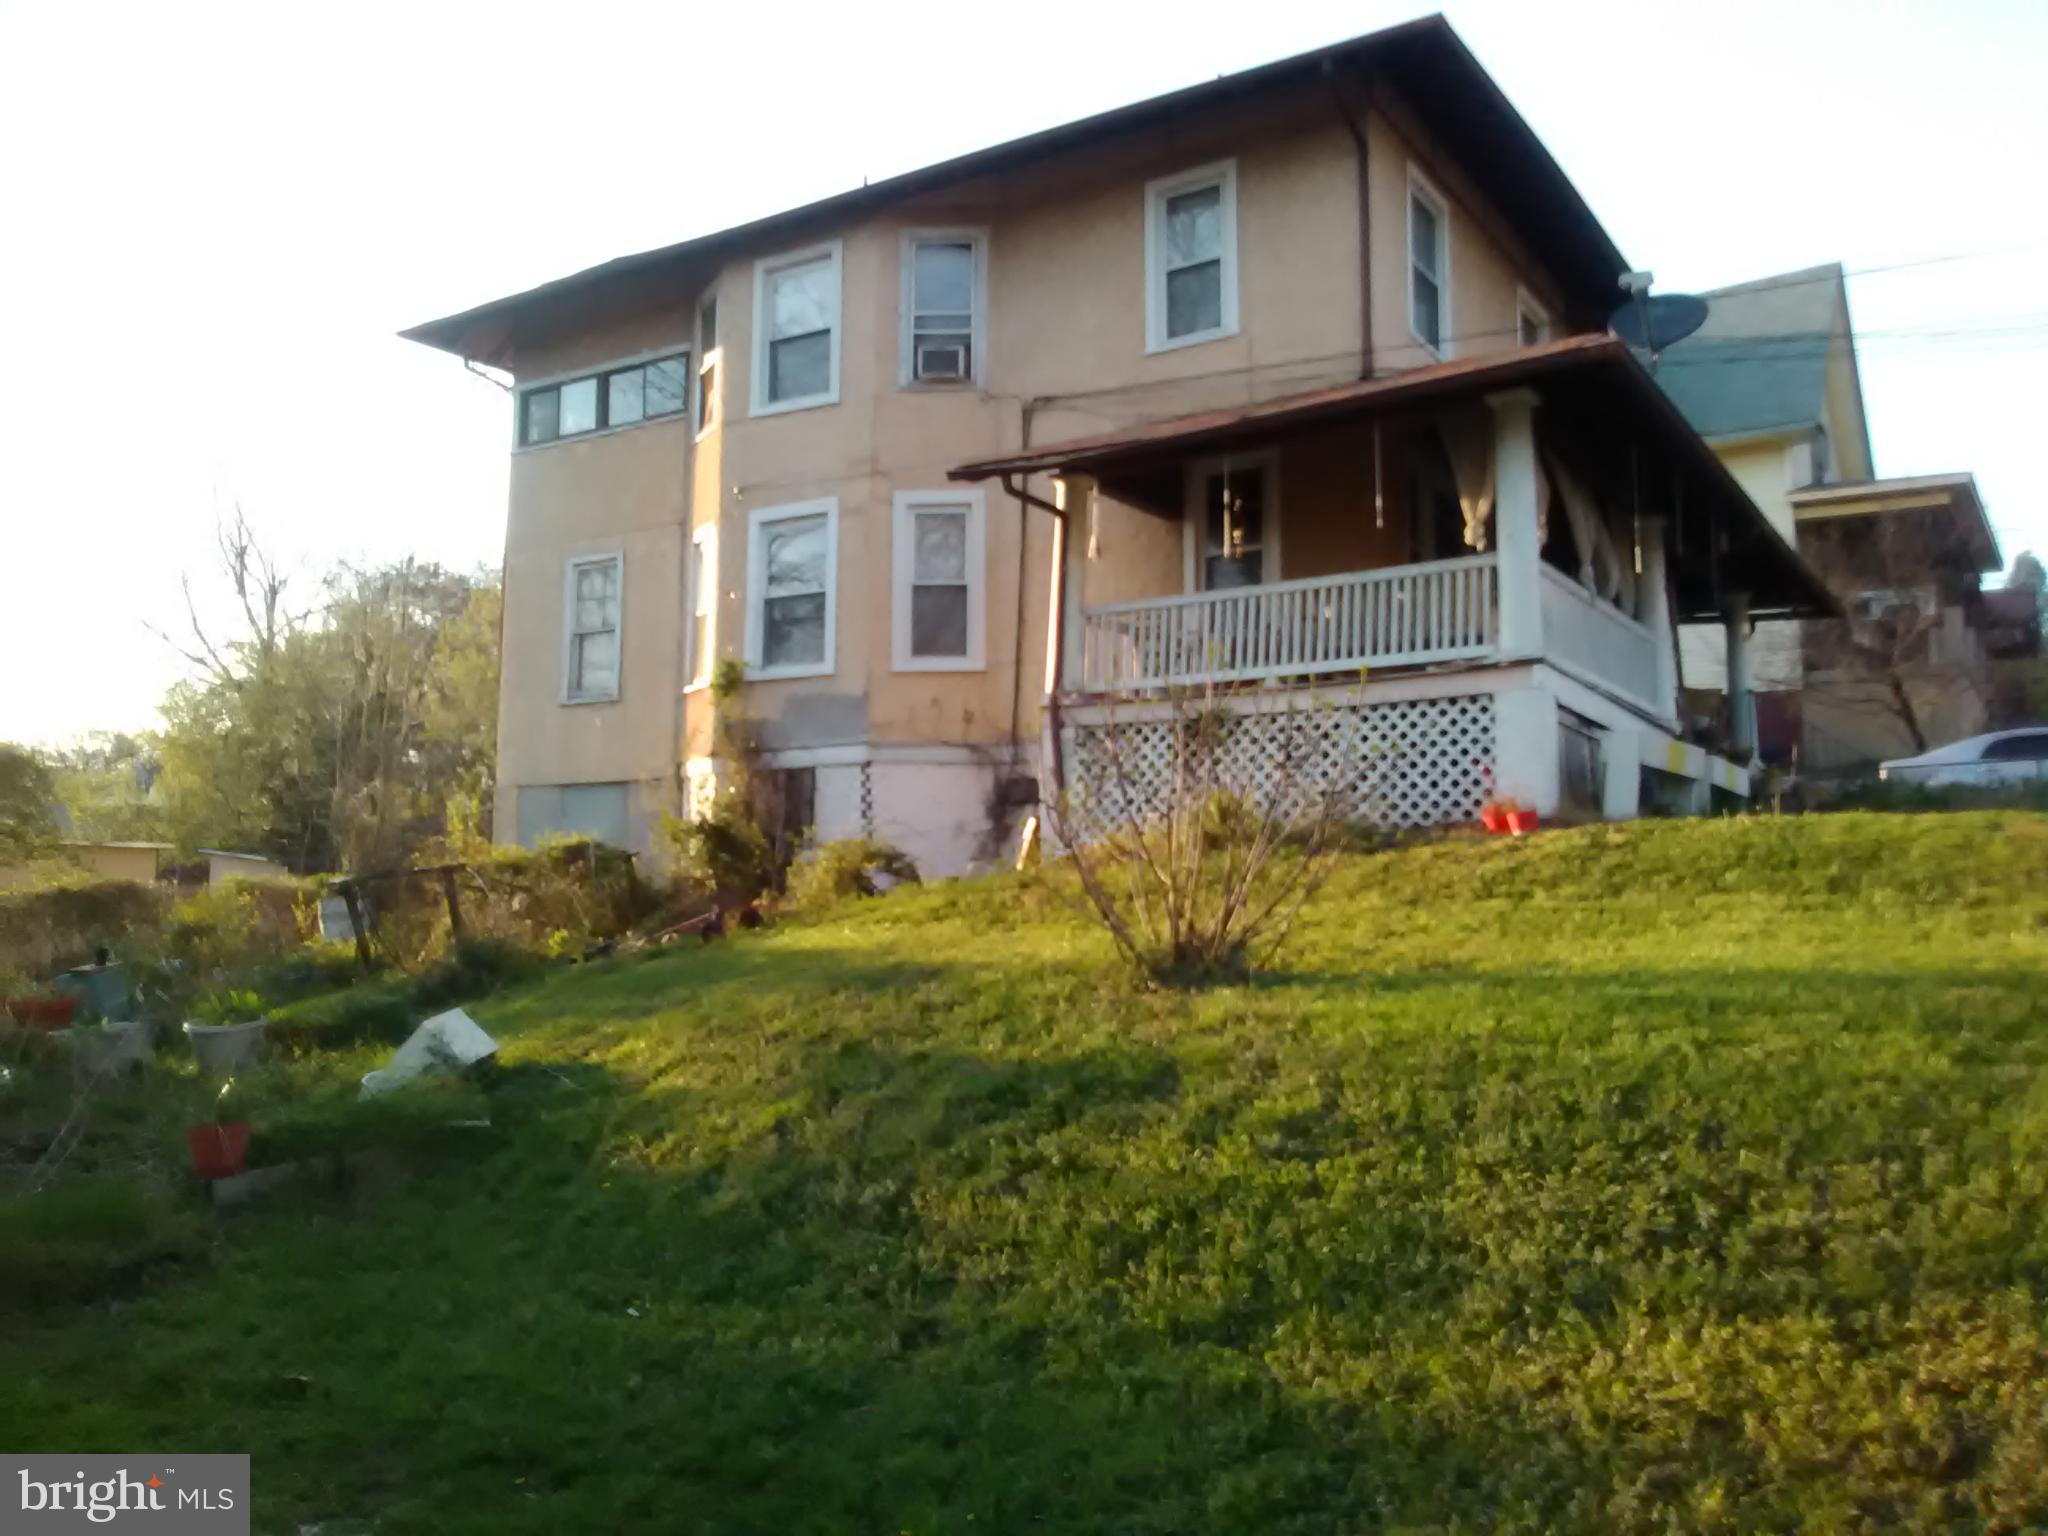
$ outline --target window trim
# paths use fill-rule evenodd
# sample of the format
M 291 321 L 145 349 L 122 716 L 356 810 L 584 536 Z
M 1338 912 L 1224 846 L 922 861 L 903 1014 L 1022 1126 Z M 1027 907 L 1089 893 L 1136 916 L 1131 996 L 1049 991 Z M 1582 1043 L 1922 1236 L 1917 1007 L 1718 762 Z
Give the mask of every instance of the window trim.
M 1236 336 L 1240 331 L 1237 200 L 1237 160 L 1233 157 L 1146 182 L 1145 192 L 1144 276 L 1146 301 L 1146 353 L 1150 355 Z M 1164 209 L 1170 197 L 1212 185 L 1220 187 L 1219 210 L 1222 222 L 1220 261 L 1220 324 L 1213 329 L 1177 337 L 1167 336 L 1167 275 L 1164 268 Z
M 750 414 L 757 417 L 840 404 L 841 395 L 841 367 L 845 321 L 843 270 L 843 240 L 836 239 L 757 260 L 754 271 L 752 360 L 750 386 Z M 834 295 L 834 315 L 830 332 L 829 388 L 821 393 L 772 403 L 768 398 L 770 338 L 766 312 L 767 283 L 773 274 L 821 259 L 829 259 Z
M 528 394 L 588 379 L 596 380 L 600 412 L 608 412 L 609 374 L 674 358 L 683 359 L 686 377 L 690 374 L 696 348 L 687 342 L 677 345 L 669 345 L 605 361 L 601 363 L 514 382 L 513 453 L 521 453 L 548 449 L 563 443 L 588 441 L 641 427 L 689 419 L 689 400 L 682 410 L 655 415 L 643 415 L 638 421 L 613 425 L 608 423 L 585 432 L 561 435 L 539 442 L 525 442 L 526 403 Z
M 898 385 L 900 389 L 950 391 L 986 387 L 987 370 L 989 230 L 984 227 L 905 228 L 899 236 L 899 358 Z M 923 381 L 915 377 L 914 334 L 914 254 L 918 245 L 925 244 L 969 244 L 972 248 L 974 290 L 969 331 L 972 357 L 969 377 L 959 381 Z
M 615 703 L 622 697 L 625 648 L 624 644 L 625 588 L 622 549 L 612 549 L 569 556 L 564 563 L 563 591 L 560 702 L 563 706 Z M 613 687 L 609 693 L 576 693 L 572 688 L 575 632 L 574 625 L 575 586 L 577 574 L 582 568 L 612 563 L 618 570 L 618 608 L 615 622 L 618 641 L 618 658 Z
M 831 676 L 836 670 L 836 633 L 840 505 L 837 497 L 825 497 L 751 510 L 749 514 L 745 632 L 745 673 L 749 681 Z M 821 663 L 767 668 L 762 662 L 766 564 L 764 556 L 764 530 L 773 523 L 822 514 L 826 517 L 827 543 L 823 657 Z
M 1548 310 L 1527 288 L 1518 284 L 1516 291 L 1516 346 L 1544 344 L 1554 339 L 1552 319 Z M 1533 321 L 1538 334 L 1535 343 L 1526 343 L 1521 340 L 1522 323 L 1526 319 Z
M 684 694 L 694 693 L 709 687 L 715 666 L 718 621 L 718 524 L 706 523 L 693 530 L 687 552 L 686 578 L 689 583 L 685 611 L 685 632 L 686 664 Z M 706 616 L 704 656 L 697 653 L 696 632 L 697 605 L 706 568 L 712 575 L 711 605 Z
M 1281 493 L 1280 454 L 1276 448 L 1232 455 L 1214 455 L 1189 462 L 1184 479 L 1183 552 L 1184 594 L 1195 595 L 1209 590 L 1202 584 L 1206 555 L 1206 519 L 1200 496 L 1204 482 L 1213 474 L 1257 468 L 1264 481 L 1265 507 L 1261 544 L 1262 574 L 1258 587 L 1238 590 L 1255 590 L 1282 581 L 1281 526 Z
M 1412 160 L 1407 167 L 1407 197 L 1404 204 L 1404 312 L 1408 330 L 1415 343 L 1433 358 L 1446 359 L 1451 355 L 1454 335 L 1452 295 L 1452 244 L 1449 200 Z M 1437 251 L 1440 271 L 1432 275 L 1438 290 L 1438 319 L 1439 341 L 1433 344 L 1421 335 L 1414 322 L 1414 207 L 1418 199 L 1428 205 L 1438 218 Z
M 962 490 L 909 490 L 895 493 L 891 545 L 891 622 L 892 670 L 899 672 L 986 672 L 986 613 L 988 566 L 986 547 L 986 496 L 981 488 Z M 958 657 L 920 657 L 913 654 L 911 634 L 915 515 L 922 509 L 965 510 L 967 516 L 965 554 L 967 581 L 967 651 Z

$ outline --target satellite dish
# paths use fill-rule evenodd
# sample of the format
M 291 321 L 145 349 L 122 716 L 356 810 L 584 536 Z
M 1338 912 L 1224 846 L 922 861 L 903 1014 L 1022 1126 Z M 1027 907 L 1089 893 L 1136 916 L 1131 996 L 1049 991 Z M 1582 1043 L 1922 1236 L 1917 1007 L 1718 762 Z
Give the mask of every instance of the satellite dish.
M 1636 295 L 1615 311 L 1608 322 L 1612 333 L 1630 345 L 1656 354 L 1698 330 L 1708 317 L 1709 307 L 1706 300 L 1691 294 Z

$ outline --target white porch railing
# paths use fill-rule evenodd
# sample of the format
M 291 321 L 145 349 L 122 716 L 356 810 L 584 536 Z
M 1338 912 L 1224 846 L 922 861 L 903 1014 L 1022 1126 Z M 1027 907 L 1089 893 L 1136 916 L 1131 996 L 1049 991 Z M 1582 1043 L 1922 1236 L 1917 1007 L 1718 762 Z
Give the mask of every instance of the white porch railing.
M 1484 658 L 1493 652 L 1496 626 L 1495 556 L 1489 553 L 1457 559 L 1096 607 L 1083 612 L 1082 688 L 1094 692 L 1246 680 Z
M 1660 714 L 1670 712 L 1672 700 L 1658 700 L 1658 672 L 1654 639 L 1648 629 L 1546 563 L 1539 566 L 1543 646 L 1546 656 Z

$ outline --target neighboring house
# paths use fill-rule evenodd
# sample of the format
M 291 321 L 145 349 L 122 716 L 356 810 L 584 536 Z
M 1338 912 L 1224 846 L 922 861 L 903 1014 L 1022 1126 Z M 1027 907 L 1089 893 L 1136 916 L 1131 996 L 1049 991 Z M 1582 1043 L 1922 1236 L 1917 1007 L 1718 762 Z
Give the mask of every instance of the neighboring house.
M 1723 619 L 1728 576 L 1758 616 L 1826 613 L 1826 593 L 1622 346 L 1600 334 L 1626 264 L 1555 162 L 1442 18 L 1430 18 L 1041 133 L 713 235 L 618 260 L 405 333 L 515 378 L 496 828 L 501 841 L 580 831 L 647 850 L 662 814 L 702 806 L 716 779 L 714 712 L 743 711 L 780 789 L 785 818 L 830 839 L 872 830 L 940 872 L 1001 855 L 1028 800 L 1098 766 L 1105 701 L 1174 684 L 1373 675 L 1367 695 L 1337 708 L 1396 752 L 1385 818 L 1405 824 L 1472 818 L 1487 775 L 1542 810 L 1618 815 L 1748 790 L 1745 770 L 1684 741 L 1679 727 L 1674 622 Z M 746 668 L 736 699 L 716 703 L 708 683 L 725 657 Z
M 1840 601 L 1845 617 L 1821 623 L 1758 622 L 1737 652 L 1747 664 L 1755 721 L 1729 720 L 1726 630 L 1693 625 L 1682 632 L 1681 662 L 1689 709 L 1726 732 L 1752 732 L 1766 761 L 1831 774 L 1859 768 L 1983 730 L 1989 698 L 1979 576 L 2000 567 L 1997 546 L 1970 475 L 1876 479 L 1842 267 L 1830 264 L 1712 291 L 1705 326 L 1663 353 L 1656 378 L 1784 538 L 1792 540 Z M 1720 571 L 1716 583 L 1740 599 L 1733 573 Z

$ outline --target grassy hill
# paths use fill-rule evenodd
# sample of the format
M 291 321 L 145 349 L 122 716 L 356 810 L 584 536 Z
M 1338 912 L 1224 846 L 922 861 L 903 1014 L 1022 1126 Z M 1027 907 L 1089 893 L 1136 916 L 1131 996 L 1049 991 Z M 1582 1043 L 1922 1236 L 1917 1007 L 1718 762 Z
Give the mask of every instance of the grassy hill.
M 913 890 L 721 947 L 565 971 L 474 1010 L 506 1043 L 492 1126 L 469 1151 L 338 1191 L 296 1190 L 218 1223 L 213 1256 L 124 1301 L 13 1318 L 0 1342 L 0 1442 L 21 1449 L 248 1449 L 261 1528 L 430 1532 L 1346 1532 L 1386 1529 L 2009 1529 L 2048 1518 L 2048 819 L 1989 814 L 1636 824 L 1352 858 L 1276 975 L 1192 996 L 1137 991 L 1053 881 L 1003 878 Z

